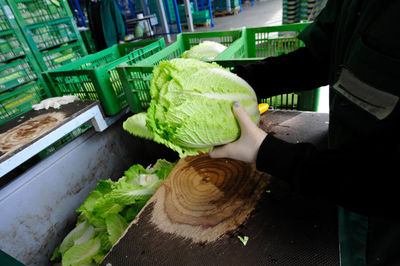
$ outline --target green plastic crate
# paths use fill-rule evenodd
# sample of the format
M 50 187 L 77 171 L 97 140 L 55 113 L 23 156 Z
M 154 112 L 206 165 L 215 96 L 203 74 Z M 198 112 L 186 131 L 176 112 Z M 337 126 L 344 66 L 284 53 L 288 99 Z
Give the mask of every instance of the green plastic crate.
M 8 30 L 0 32 L 0 63 L 17 58 L 17 57 L 24 56 L 25 54 L 25 50 L 23 45 L 19 38 L 17 38 L 16 32 L 13 30 Z
M 0 66 L 0 93 L 11 89 L 37 79 L 37 71 L 35 63 L 31 57 L 25 57 Z
M 165 47 L 165 42 L 163 38 L 116 45 L 97 53 L 89 55 L 69 64 L 45 73 L 44 76 L 48 84 L 54 95 L 60 96 L 65 95 L 75 95 L 82 99 L 89 100 L 100 100 L 104 110 L 107 115 L 113 115 L 119 112 L 123 108 L 127 106 L 127 103 L 120 79 L 116 70 L 116 66 L 126 61 L 137 62 L 154 54 L 161 50 Z
M 39 81 L 32 82 L 22 86 L 12 91 L 0 94 L 0 125 L 31 110 L 33 105 L 38 103 L 46 97 L 44 86 L 42 80 L 37 80 Z
M 227 7 L 226 0 L 214 0 L 212 4 L 212 9 L 215 10 L 227 10 Z M 241 6 L 241 2 L 238 0 L 231 0 L 231 9 L 237 8 Z
M 36 57 L 43 71 L 52 70 L 54 69 L 70 63 L 78 60 L 83 57 L 87 55 L 86 48 L 82 46 L 82 42 L 76 42 L 64 44 L 59 47 L 36 54 Z
M 33 52 L 41 51 L 53 48 L 62 44 L 73 41 L 82 41 L 79 32 L 75 28 L 74 21 L 70 18 L 67 18 L 59 20 L 37 24 L 27 27 L 21 27 Z
M 4 0 L 0 0 L 0 63 L 4 63 L 7 61 L 13 60 L 23 56 L 29 52 L 28 47 L 24 38 L 13 15 L 11 10 Z
M 201 24 L 206 23 L 211 21 L 210 13 L 208 9 L 206 10 L 201 10 L 192 12 L 192 19 L 194 24 Z
M 227 49 L 225 53 L 227 59 L 246 58 L 262 58 L 281 55 L 281 54 L 290 52 L 304 46 L 304 43 L 297 38 L 298 34 L 310 24 L 308 23 L 302 23 L 300 24 L 292 24 L 288 25 L 272 26 L 253 28 L 246 28 L 242 38 Z
M 291 52 L 306 45 L 301 40 L 297 39 L 298 34 L 307 27 L 311 23 L 301 23 L 299 24 L 294 24 L 286 25 L 251 28 L 246 28 L 242 38 L 227 49 L 224 53 L 225 59 L 255 58 L 259 60 L 267 57 L 278 56 L 282 54 Z M 277 109 L 285 109 L 309 111 L 316 111 L 318 106 L 319 93 L 319 89 L 316 90 L 278 95 L 267 99 L 260 99 L 260 102 L 265 102 Z
M 8 2 L 13 11 L 14 15 L 22 26 L 37 24 L 68 17 L 70 16 L 70 12 L 68 4 L 65 0 L 9 0 Z
M 9 30 L 11 29 L 11 25 L 8 18 L 7 13 L 11 13 L 11 11 L 9 7 L 4 4 L 4 3 L 0 1 L 1 6 L 0 9 L 0 32 L 3 31 Z
M 177 34 L 177 41 L 156 54 L 138 62 L 130 61 L 126 61 L 119 65 L 117 68 L 130 109 L 136 113 L 147 109 L 150 101 L 149 86 L 152 75 L 153 67 L 163 60 L 169 60 L 175 58 L 179 58 L 182 54 L 185 51 L 205 40 L 215 41 L 227 46 L 232 45 L 235 41 L 239 40 L 242 35 L 242 30 L 234 30 L 232 31 L 212 32 L 190 33 L 185 33 Z M 217 58 L 225 58 L 223 51 Z

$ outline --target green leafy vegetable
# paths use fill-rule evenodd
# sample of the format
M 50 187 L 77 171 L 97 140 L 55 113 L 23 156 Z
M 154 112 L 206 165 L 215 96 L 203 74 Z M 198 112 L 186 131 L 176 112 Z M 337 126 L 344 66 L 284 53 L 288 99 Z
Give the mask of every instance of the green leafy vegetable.
M 211 41 L 205 41 L 201 43 L 184 52 L 181 57 L 184 58 L 188 58 L 197 59 L 201 60 L 214 59 L 227 48 L 227 47 L 217 42 Z
M 114 245 L 125 230 L 128 226 L 128 224 L 122 216 L 118 214 L 112 214 L 108 216 L 107 215 L 106 220 L 107 230 L 111 244 Z
M 131 167 L 125 171 L 125 175 L 115 182 L 110 180 L 100 180 L 95 191 L 91 191 L 88 197 L 77 211 L 80 215 L 75 228 L 65 237 L 60 246 L 55 249 L 50 261 L 62 261 L 62 265 L 95 265 L 99 264 L 105 255 L 118 240 L 131 222 L 136 216 L 142 208 L 172 170 L 175 164 L 162 159 L 159 159 L 154 166 L 146 168 L 138 164 Z
M 181 157 L 188 155 L 196 155 L 200 152 L 208 152 L 214 146 L 225 144 L 236 140 L 240 135 L 240 128 L 232 112 L 232 101 L 240 101 L 254 122 L 258 124 L 259 116 L 257 98 L 253 90 L 245 81 L 234 74 L 214 63 L 208 63 L 192 59 L 174 59 L 169 61 L 162 61 L 153 71 L 150 90 L 152 99 L 146 114 L 146 123 L 144 128 L 143 121 L 144 113 L 137 114 L 127 119 L 124 123 L 124 129 L 134 135 L 141 137 L 145 136 L 178 152 Z
M 88 222 L 84 221 L 86 222 L 81 223 L 74 228 L 64 239 L 59 248 L 59 252 L 62 254 L 63 254 L 70 248 L 74 245 L 74 241 L 82 236 L 89 227 L 90 226 Z
M 83 243 L 72 246 L 64 255 L 62 259 L 62 265 L 65 266 L 74 266 L 86 264 L 90 264 L 92 260 L 92 257 L 96 255 L 100 250 L 101 244 L 100 239 L 96 238 Z

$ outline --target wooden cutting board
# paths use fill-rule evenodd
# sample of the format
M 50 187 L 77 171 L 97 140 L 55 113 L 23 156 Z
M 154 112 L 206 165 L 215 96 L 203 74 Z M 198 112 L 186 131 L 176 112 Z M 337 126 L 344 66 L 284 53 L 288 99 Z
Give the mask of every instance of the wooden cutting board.
M 270 176 L 255 169 L 255 165 L 229 159 L 212 159 L 205 155 L 185 157 L 179 161 L 168 177 L 131 224 L 123 237 L 113 248 L 101 265 L 114 265 L 145 264 L 150 258 L 158 260 L 152 254 L 144 251 L 149 249 L 160 254 L 158 239 L 162 236 L 167 239 L 167 244 L 172 246 L 185 243 L 194 247 L 205 246 L 232 237 L 251 214 L 256 204 L 269 182 Z M 157 246 L 157 252 L 149 246 L 143 246 L 143 239 L 153 239 L 153 244 Z M 237 237 L 235 241 L 241 246 L 243 245 Z M 150 257 L 142 255 L 146 252 Z

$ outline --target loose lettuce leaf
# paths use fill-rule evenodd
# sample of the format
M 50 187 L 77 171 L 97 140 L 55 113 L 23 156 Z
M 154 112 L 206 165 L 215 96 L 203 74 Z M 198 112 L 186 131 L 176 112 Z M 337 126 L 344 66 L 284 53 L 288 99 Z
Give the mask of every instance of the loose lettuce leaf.
M 124 181 L 124 182 L 129 183 L 133 182 L 133 180 L 137 178 L 142 174 L 149 174 L 149 170 L 148 172 L 142 165 L 138 164 L 136 165 L 134 165 L 124 172 L 124 174 L 126 178 Z
M 74 245 L 74 241 L 82 236 L 90 226 L 88 222 L 87 221 L 83 221 L 85 222 L 79 224 L 65 237 L 63 241 L 60 245 L 59 250 L 60 253 L 63 254 L 70 248 Z
M 118 214 L 112 214 L 108 216 L 107 215 L 106 220 L 107 230 L 111 244 L 114 245 L 121 236 L 125 230 L 128 226 L 128 224 L 122 216 Z
M 62 265 L 65 266 L 75 266 L 84 264 L 88 264 L 92 263 L 92 257 L 94 256 L 100 251 L 101 243 L 99 238 L 94 238 L 96 239 L 87 240 L 89 241 L 76 245 L 75 245 L 68 250 L 64 255 L 62 259 Z

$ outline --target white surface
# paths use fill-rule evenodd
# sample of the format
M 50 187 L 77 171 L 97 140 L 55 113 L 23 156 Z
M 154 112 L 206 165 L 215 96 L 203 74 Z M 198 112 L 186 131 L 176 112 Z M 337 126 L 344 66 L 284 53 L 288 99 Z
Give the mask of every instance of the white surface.
M 319 102 L 318 106 L 317 111 L 323 113 L 329 113 L 329 86 L 325 86 L 320 88 Z

